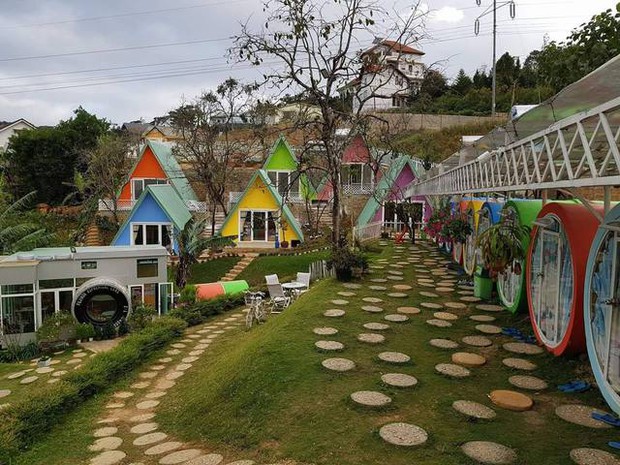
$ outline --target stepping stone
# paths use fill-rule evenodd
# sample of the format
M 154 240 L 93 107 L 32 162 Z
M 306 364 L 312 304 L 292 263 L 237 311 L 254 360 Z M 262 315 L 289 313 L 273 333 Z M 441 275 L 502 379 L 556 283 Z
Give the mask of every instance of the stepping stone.
M 402 364 L 410 362 L 411 358 L 407 355 L 403 353 L 397 352 L 383 352 L 377 355 L 379 359 L 385 362 L 397 364 Z
M 526 343 L 514 342 L 504 343 L 503 348 L 506 350 L 513 353 L 529 355 L 534 355 L 543 353 L 543 349 L 537 345 Z
M 391 292 L 386 295 L 393 298 L 407 298 L 408 296 L 408 294 L 400 292 Z
M 350 289 L 359 289 L 363 286 L 361 284 L 351 283 L 343 283 L 342 286 L 343 287 Z
M 136 408 L 140 410 L 144 410 L 153 408 L 157 406 L 161 402 L 154 400 L 150 400 L 146 401 L 143 401 L 136 404 Z
M 172 441 L 170 442 L 165 442 L 152 447 L 144 451 L 144 455 L 158 455 L 162 454 L 178 449 L 184 445 L 183 443 L 179 442 Z
M 389 267 L 396 268 L 403 268 L 403 265 L 402 265 L 398 263 L 392 263 L 394 264 L 389 264 Z M 406 264 L 408 264 L 407 262 Z M 389 274 L 389 271 L 388 272 Z
M 150 384 L 150 382 L 146 381 L 142 381 L 144 382 L 139 382 L 135 383 L 130 386 L 133 389 L 142 389 L 147 388 Z
M 155 417 L 155 413 L 144 413 L 146 414 L 142 414 L 134 416 L 129 419 L 130 422 L 139 423 L 143 423 Z
M 430 319 L 425 322 L 429 325 L 441 328 L 445 328 L 453 326 L 451 325 L 453 324 L 448 321 L 439 319 Z
M 448 312 L 434 312 L 433 316 L 438 319 L 450 321 L 458 320 L 458 316 L 452 313 Z
M 401 276 L 389 275 L 386 277 L 390 280 L 401 281 L 405 279 Z
M 87 356 L 88 354 L 84 352 L 80 352 L 72 355 L 72 357 L 77 358 L 82 358 Z
M 331 300 L 330 302 L 335 305 L 345 305 L 349 304 L 349 301 L 342 299 L 333 299 L 335 300 Z
M 95 452 L 118 449 L 124 440 L 118 437 L 109 436 L 111 437 L 104 437 L 96 440 L 93 444 L 89 446 L 88 450 Z
M 6 397 L 7 396 L 11 394 L 11 390 L 6 389 L 2 389 L 1 391 L 0 389 L 0 398 Z
M 121 391 L 113 394 L 113 397 L 121 399 L 126 399 L 131 397 L 135 395 L 134 394 L 133 392 L 125 391 Z
M 478 367 L 484 365 L 486 362 L 486 358 L 478 354 L 466 352 L 459 352 L 452 354 L 451 358 L 453 363 L 469 367 Z
M 23 378 L 20 382 L 20 384 L 30 384 L 34 382 L 40 378 L 37 376 L 28 376 L 30 377 Z
M 185 463 L 185 465 L 219 465 L 224 459 L 222 455 L 218 454 L 207 454 L 195 458 Z M 228 465 L 253 465 L 256 463 L 251 460 L 239 460 L 241 461 L 229 462 Z
M 113 427 L 104 427 L 98 429 L 94 431 L 93 436 L 97 438 L 105 437 L 108 436 L 112 436 L 117 433 L 118 429 L 119 428 Z
M 395 314 L 391 314 L 385 315 L 384 319 L 391 322 L 405 322 L 409 320 L 409 319 L 406 315 L 397 313 Z
M 175 385 L 175 381 L 171 380 L 163 379 L 158 381 L 155 387 L 160 390 L 165 390 L 169 389 Z
M 543 380 L 539 378 L 532 376 L 519 375 L 515 375 L 508 378 L 509 383 L 516 387 L 523 389 L 536 391 L 540 391 L 548 388 L 548 384 Z
M 60 379 L 56 378 L 52 378 L 47 381 L 48 384 L 53 384 L 60 381 Z
M 192 365 L 188 363 L 182 363 L 178 365 L 175 368 L 176 371 L 184 371 L 190 368 L 191 368 Z
M 352 297 L 356 295 L 356 293 L 347 291 L 341 291 L 337 293 L 337 294 L 344 297 Z
M 473 296 L 473 291 L 465 290 L 461 290 L 463 291 L 457 291 L 457 294 L 467 296 Z
M 439 296 L 439 295 L 432 292 L 424 291 L 420 291 L 419 293 L 421 296 L 434 298 L 438 298 Z
M 145 379 L 151 379 L 157 376 L 159 374 L 156 372 L 150 371 L 148 372 L 143 372 L 139 374 L 139 377 Z
M 473 303 L 481 301 L 481 299 L 477 297 L 471 296 L 464 296 L 459 299 L 462 301 L 467 302 L 471 302 Z
M 181 353 L 181 351 L 177 349 L 166 350 L 166 354 L 171 355 L 177 355 Z
M 488 347 L 492 345 L 493 344 L 491 340 L 483 336 L 466 336 L 462 338 L 462 342 L 468 345 L 470 345 L 476 347 Z
M 177 379 L 181 377 L 185 374 L 183 371 L 173 371 L 169 373 L 164 377 L 168 380 L 173 380 Z
M 334 328 L 330 327 L 318 327 L 313 329 L 313 333 L 319 335 L 334 335 L 338 333 L 338 330 Z
M 469 318 L 470 320 L 478 322 L 492 322 L 496 320 L 496 318 L 488 315 L 471 315 Z
M 204 350 L 194 350 L 188 353 L 190 354 L 188 355 L 193 356 L 199 356 L 203 354 L 204 352 Z
M 432 339 L 428 342 L 434 347 L 435 347 L 443 349 L 455 349 L 459 347 L 459 345 L 457 342 L 447 339 L 435 338 L 437 339 Z
M 568 422 L 591 428 L 600 429 L 611 428 L 612 426 L 591 417 L 592 413 L 608 414 L 607 412 L 588 406 L 576 404 L 570 404 L 566 405 L 562 405 L 556 408 L 555 412 L 557 416 Z
M 159 464 L 164 465 L 172 465 L 182 463 L 184 463 L 201 455 L 202 451 L 198 449 L 186 449 L 169 454 L 160 459 Z
M 577 465 L 619 465 L 620 461 L 616 456 L 608 452 L 597 449 L 589 448 L 579 448 L 571 450 L 569 456 Z
M 141 423 L 134 426 L 130 429 L 130 432 L 136 434 L 142 435 L 148 433 L 149 433 L 158 429 L 158 424 L 156 423 L 150 422 L 152 423 Z
M 149 433 L 145 435 L 140 436 L 133 441 L 133 445 L 137 446 L 141 446 L 153 444 L 161 441 L 167 438 L 167 434 L 162 432 L 155 432 L 153 433 Z
M 391 403 L 392 399 L 384 394 L 380 392 L 374 391 L 358 391 L 351 394 L 350 396 L 353 401 L 358 404 L 369 407 L 383 407 Z
M 502 330 L 501 329 L 500 327 L 493 325 L 485 324 L 475 325 L 475 329 L 485 334 L 489 334 L 493 335 L 500 334 Z
M 428 438 L 427 432 L 423 429 L 415 425 L 400 422 L 387 424 L 380 428 L 379 433 L 380 437 L 385 441 L 396 446 L 410 447 L 424 444 Z
M 519 358 L 507 358 L 501 361 L 506 367 L 512 368 L 529 371 L 536 369 L 537 365 L 527 360 Z
M 114 402 L 106 405 L 106 408 L 109 409 L 120 409 L 125 407 L 125 404 L 121 402 Z
M 28 371 L 20 371 L 7 376 L 7 379 L 11 379 L 10 380 L 19 378 L 24 376 Z
M 443 305 L 448 308 L 455 309 L 463 309 L 467 308 L 467 305 L 464 304 L 459 302 L 447 302 L 443 303 Z
M 362 333 L 357 336 L 357 340 L 361 342 L 363 342 L 371 344 L 379 344 L 384 342 L 386 337 L 380 334 L 370 333 Z
M 329 309 L 324 312 L 323 315 L 327 317 L 340 317 L 344 316 L 346 312 L 344 310 L 334 309 Z
M 379 303 L 383 302 L 383 299 L 378 298 L 374 297 L 365 297 L 361 299 L 365 302 L 372 303 Z
M 409 290 L 413 289 L 412 286 L 403 284 L 397 284 L 392 286 L 392 288 L 396 290 Z
M 371 322 L 363 325 L 364 328 L 369 330 L 378 331 L 383 331 L 389 329 L 390 327 L 389 325 L 382 323 Z
M 185 357 L 180 360 L 184 363 L 192 363 L 200 359 L 196 356 L 187 356 L 189 357 Z
M 517 458 L 516 452 L 512 449 L 500 444 L 486 441 L 472 441 L 466 443 L 461 446 L 463 453 L 472 459 L 481 463 L 485 464 L 500 465 L 513 463 Z
M 489 393 L 489 398 L 493 404 L 505 409 L 515 411 L 525 411 L 531 409 L 533 405 L 533 401 L 529 396 L 515 391 L 505 390 L 496 390 Z
M 396 373 L 388 373 L 381 376 L 382 382 L 390 386 L 402 388 L 411 387 L 415 386 L 419 381 L 414 377 L 406 374 Z
M 381 265 L 373 265 L 368 268 L 372 269 L 384 269 L 385 267 Z
M 170 345 L 172 346 L 171 347 L 178 349 L 181 349 L 186 347 L 186 345 L 182 343 L 175 343 Z
M 367 311 L 365 312 L 378 313 L 383 312 L 383 309 L 381 307 L 373 306 L 361 306 L 362 310 Z
M 442 307 L 442 305 L 436 303 L 428 302 L 422 302 L 420 305 L 425 308 L 432 309 L 441 309 Z
M 440 286 L 436 288 L 437 293 L 438 292 L 445 293 L 449 293 L 454 291 L 455 289 L 452 287 L 446 287 Z
M 420 286 L 434 288 L 435 286 L 434 284 L 426 283 L 418 283 L 419 285 Z
M 390 275 L 397 276 L 402 276 L 404 273 L 400 271 L 394 270 L 389 270 L 386 272 Z M 390 279 L 392 278 L 387 277 Z
M 420 309 L 416 307 L 411 307 L 405 306 L 403 307 L 398 307 L 397 310 L 398 313 L 407 314 L 417 314 L 421 312 L 421 310 Z
M 459 365 L 452 364 L 446 363 L 442 363 L 435 366 L 435 370 L 440 374 L 455 378 L 462 378 L 470 376 L 471 372 L 467 369 Z
M 43 374 L 52 373 L 55 369 L 51 367 L 40 367 L 42 368 L 38 368 L 34 371 L 38 374 Z
M 371 290 L 380 291 L 384 291 L 388 289 L 384 286 L 375 285 L 371 285 L 367 287 Z
M 151 370 L 160 371 L 165 369 L 167 367 L 164 365 L 153 365 L 148 368 Z
M 156 399 L 162 397 L 166 395 L 166 392 L 164 391 L 154 391 L 145 395 L 145 398 L 150 399 Z
M 492 312 L 500 312 L 504 310 L 504 307 L 499 305 L 489 304 L 478 304 L 480 305 L 476 305 L 476 308 L 483 311 Z
M 490 420 L 496 417 L 496 412 L 492 409 L 482 404 L 472 401 L 462 400 L 458 400 L 453 402 L 452 406 L 456 411 L 465 415 L 471 418 L 479 420 Z
M 320 350 L 329 351 L 339 351 L 344 349 L 344 344 L 341 343 L 337 341 L 333 341 L 322 340 L 315 342 L 315 347 Z
M 387 279 L 379 278 L 373 278 L 369 281 L 376 283 L 386 283 L 387 281 Z
M 126 453 L 116 450 L 112 450 L 108 451 L 105 451 L 98 455 L 90 459 L 90 465 L 113 465 L 118 463 L 122 461 L 126 457 Z
M 349 359 L 341 358 L 330 358 L 322 361 L 322 366 L 330 370 L 341 372 L 349 371 L 355 368 L 355 363 Z

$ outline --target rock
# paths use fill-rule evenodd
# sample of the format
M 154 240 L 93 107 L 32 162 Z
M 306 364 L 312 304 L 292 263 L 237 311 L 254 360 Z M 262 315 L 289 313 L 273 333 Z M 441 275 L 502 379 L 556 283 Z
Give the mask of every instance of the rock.
M 458 319 L 458 316 L 452 313 L 448 312 L 435 312 L 433 315 L 435 318 L 448 321 L 453 321 Z
M 464 304 L 459 302 L 445 302 L 443 305 L 448 308 L 455 309 L 464 309 L 468 307 Z
M 122 438 L 110 436 L 108 437 L 104 437 L 96 440 L 93 444 L 89 446 L 89 450 L 95 452 L 118 449 L 123 442 Z
M 161 441 L 168 437 L 166 433 L 160 432 L 151 433 L 144 435 L 140 436 L 133 441 L 133 445 L 137 446 L 141 446 L 153 444 Z
M 108 451 L 105 451 L 98 455 L 94 457 L 90 460 L 90 465 L 113 465 L 118 463 L 122 461 L 126 457 L 126 453 L 116 450 L 112 450 Z
M 441 309 L 442 307 L 442 305 L 436 303 L 428 302 L 422 302 L 420 305 L 425 308 L 432 309 Z
M 491 322 L 496 320 L 496 318 L 491 316 L 485 315 L 472 315 L 468 318 L 474 321 L 481 322 Z
M 389 297 L 396 298 L 407 298 L 408 296 L 408 294 L 400 292 L 392 292 L 387 294 Z
M 395 314 L 391 314 L 385 315 L 384 319 L 391 322 L 398 322 L 400 323 L 408 321 L 409 319 L 406 315 L 397 313 Z
M 180 442 L 171 441 L 167 442 L 161 443 L 152 447 L 144 451 L 144 455 L 158 455 L 162 454 L 178 449 L 184 445 L 184 444 Z
M 104 427 L 98 429 L 94 431 L 93 436 L 97 438 L 100 438 L 108 436 L 112 436 L 117 433 L 118 429 L 119 428 L 113 427 Z
M 478 304 L 480 305 L 476 305 L 476 308 L 483 311 L 492 312 L 499 312 L 504 310 L 504 307 L 499 305 L 487 304 Z
M 378 313 L 383 312 L 383 309 L 381 307 L 373 306 L 361 306 L 362 310 L 372 313 Z
M 344 316 L 346 312 L 344 310 L 334 309 L 329 309 L 324 312 L 323 315 L 327 317 L 340 317 Z
M 202 451 L 198 449 L 184 449 L 186 450 L 177 451 L 167 455 L 160 459 L 159 464 L 162 465 L 172 465 L 182 463 L 184 463 L 201 455 Z
M 365 302 L 372 303 L 379 303 L 383 302 L 383 299 L 378 298 L 374 297 L 365 297 L 361 299 Z
M 419 291 L 419 293 L 421 296 L 433 298 L 438 298 L 439 296 L 439 295 L 432 292 L 426 291 Z
M 422 311 L 420 309 L 416 307 L 415 307 L 404 306 L 396 308 L 398 313 L 407 314 L 418 314 Z
M 146 400 L 148 401 L 143 401 L 136 404 L 136 408 L 140 410 L 144 410 L 153 408 L 157 406 L 160 402 L 156 400 Z
M 376 331 L 382 331 L 387 330 L 391 327 L 389 325 L 382 323 L 370 322 L 363 325 L 364 328 L 369 330 Z
M 223 460 L 223 456 L 219 454 L 211 454 L 203 455 L 195 458 L 185 463 L 185 465 L 219 465 Z M 254 465 L 255 462 L 251 460 L 242 460 L 228 463 L 228 465 Z
M 443 328 L 451 327 L 452 325 L 453 324 L 445 320 L 437 319 L 430 319 L 426 321 L 427 324 L 438 327 Z
M 149 433 L 158 429 L 158 424 L 156 423 L 150 422 L 152 423 L 141 423 L 134 426 L 130 429 L 130 432 L 136 434 L 142 435 L 148 433 Z
M 501 328 L 497 326 L 493 325 L 485 324 L 475 325 L 475 329 L 483 333 L 487 334 L 496 335 L 501 333 Z
M 357 336 L 357 340 L 361 342 L 363 342 L 371 344 L 379 344 L 384 342 L 386 337 L 380 334 L 370 333 L 362 333 Z

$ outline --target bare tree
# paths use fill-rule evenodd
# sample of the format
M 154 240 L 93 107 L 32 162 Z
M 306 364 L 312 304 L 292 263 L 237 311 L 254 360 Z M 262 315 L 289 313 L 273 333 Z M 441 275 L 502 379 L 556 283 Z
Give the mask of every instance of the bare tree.
M 266 60 L 276 63 L 273 69 L 264 71 L 265 81 L 283 92 L 291 91 L 303 94 L 308 102 L 319 107 L 321 117 L 297 121 L 296 125 L 316 137 L 316 142 L 321 148 L 322 158 L 318 167 L 324 169 L 332 189 L 332 249 L 338 249 L 342 243 L 342 186 L 341 171 L 342 153 L 353 137 L 368 130 L 369 122 L 373 115 L 362 113 L 364 101 L 374 97 L 377 89 L 382 83 L 375 83 L 369 90 L 358 88 L 356 97 L 360 103 L 355 112 L 351 112 L 339 94 L 339 90 L 350 83 L 368 63 L 364 63 L 360 50 L 363 41 L 378 35 L 388 37 L 401 44 L 407 44 L 417 40 L 423 27 L 417 5 L 405 19 L 399 14 L 392 16 L 397 19 L 395 24 L 377 2 L 365 0 L 264 0 L 263 11 L 267 13 L 264 29 L 254 32 L 248 23 L 243 24 L 231 53 L 253 64 L 266 66 Z M 348 132 L 338 134 L 337 129 L 348 128 Z

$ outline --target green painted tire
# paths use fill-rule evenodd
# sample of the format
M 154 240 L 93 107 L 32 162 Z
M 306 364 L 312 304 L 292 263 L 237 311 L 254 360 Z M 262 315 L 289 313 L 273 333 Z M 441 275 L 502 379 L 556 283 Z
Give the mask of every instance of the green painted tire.
M 235 280 L 237 281 L 219 282 L 222 286 L 226 295 L 232 295 L 236 294 L 241 293 L 249 289 L 248 283 L 244 280 Z

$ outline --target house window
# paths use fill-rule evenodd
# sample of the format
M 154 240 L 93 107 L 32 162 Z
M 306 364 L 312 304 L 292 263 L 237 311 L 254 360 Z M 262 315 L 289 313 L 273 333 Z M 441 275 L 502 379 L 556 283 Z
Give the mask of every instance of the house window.
M 167 184 L 169 183 L 166 179 L 146 178 L 133 178 L 132 181 L 132 200 L 137 200 L 148 185 Z
M 0 298 L 0 327 L 2 327 L 4 334 L 12 334 L 33 333 L 35 329 L 34 284 L 12 284 L 10 285 L 2 285 L 0 289 L 2 295 Z
M 277 223 L 276 218 L 276 212 L 272 211 L 258 211 L 240 210 L 239 231 L 239 240 L 244 242 L 259 241 L 265 241 L 274 242 L 276 238 Z
M 349 164 L 343 165 L 342 178 L 346 193 L 355 194 L 369 193 L 372 189 L 374 184 L 373 179 L 374 177 L 371 166 L 366 164 L 358 163 L 356 164 Z
M 268 175 L 271 182 L 276 188 L 279 194 L 284 198 L 300 198 L 300 192 L 299 173 L 294 171 L 268 171 Z
M 173 245 L 172 234 L 172 224 L 146 224 L 132 223 L 132 245 L 161 245 L 171 250 Z
M 155 277 L 159 276 L 158 275 L 158 259 L 137 259 L 137 278 Z
M 404 83 L 402 76 L 397 75 L 395 79 L 396 85 L 400 87 L 402 87 Z

